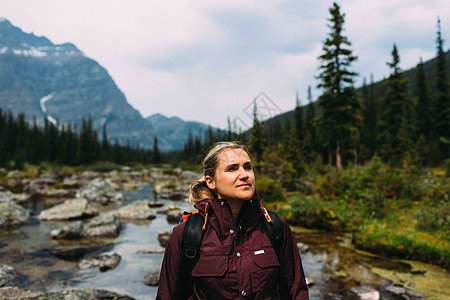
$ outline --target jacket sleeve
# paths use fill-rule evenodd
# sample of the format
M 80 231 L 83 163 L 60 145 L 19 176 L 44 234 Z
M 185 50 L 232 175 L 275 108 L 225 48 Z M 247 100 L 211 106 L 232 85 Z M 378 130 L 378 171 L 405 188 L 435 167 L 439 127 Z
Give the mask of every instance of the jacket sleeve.
M 164 256 L 161 268 L 160 277 L 156 299 L 158 300 L 187 299 L 192 295 L 192 278 L 190 272 L 183 263 L 181 246 L 182 234 L 186 223 L 182 223 L 174 228 L 164 253 Z
M 283 219 L 284 235 L 284 241 L 281 249 L 280 258 L 280 293 L 281 299 L 305 300 L 309 300 L 308 288 L 306 284 L 305 277 L 301 260 L 298 247 L 294 239 L 293 234 L 287 223 Z

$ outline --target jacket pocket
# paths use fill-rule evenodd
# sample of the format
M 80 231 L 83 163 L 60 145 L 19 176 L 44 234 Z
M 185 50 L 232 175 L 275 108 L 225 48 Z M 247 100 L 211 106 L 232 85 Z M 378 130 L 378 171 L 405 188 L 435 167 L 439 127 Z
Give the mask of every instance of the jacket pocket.
M 252 284 L 253 286 L 263 299 L 279 299 L 279 294 L 278 290 L 279 286 L 279 280 L 280 264 L 273 248 L 271 247 L 267 247 L 262 250 L 252 251 L 252 259 L 256 269 L 252 275 Z
M 191 273 L 193 277 L 219 277 L 224 276 L 228 269 L 228 256 L 223 255 L 219 256 L 215 255 L 201 255 L 199 260 L 196 264 Z
M 270 248 L 265 248 L 262 250 L 252 251 L 252 258 L 254 263 L 261 268 L 278 267 L 280 266 L 278 259 L 274 250 L 271 246 Z

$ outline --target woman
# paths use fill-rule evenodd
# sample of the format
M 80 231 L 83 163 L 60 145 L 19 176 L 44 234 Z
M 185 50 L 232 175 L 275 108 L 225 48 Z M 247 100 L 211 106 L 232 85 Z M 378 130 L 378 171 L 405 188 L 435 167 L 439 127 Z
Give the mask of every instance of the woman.
M 284 238 L 278 259 L 270 240 L 265 231 L 262 222 L 267 222 L 265 214 L 255 190 L 255 178 L 251 161 L 245 146 L 230 142 L 223 142 L 215 145 L 205 158 L 203 163 L 204 177 L 192 183 L 190 201 L 199 211 L 205 221 L 203 241 L 200 250 L 200 258 L 191 271 L 182 260 L 181 241 L 186 221 L 175 227 L 166 249 L 162 265 L 157 295 L 157 299 L 300 299 L 308 299 L 308 292 L 298 249 L 289 226 L 283 221 Z

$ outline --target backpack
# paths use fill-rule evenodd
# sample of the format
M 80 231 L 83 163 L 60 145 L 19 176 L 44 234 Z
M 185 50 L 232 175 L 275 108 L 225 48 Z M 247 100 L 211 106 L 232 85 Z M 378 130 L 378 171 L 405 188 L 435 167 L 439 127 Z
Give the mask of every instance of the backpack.
M 200 257 L 200 249 L 204 236 L 205 230 L 202 230 L 202 226 L 205 226 L 204 218 L 197 212 L 192 211 L 190 212 L 184 212 L 182 217 L 179 223 L 186 222 L 182 237 L 181 245 L 182 251 L 182 258 L 185 265 L 191 270 L 192 270 Z M 283 241 L 284 231 L 282 222 L 279 216 L 275 213 L 262 207 L 264 213 L 266 217 L 262 223 L 264 229 L 271 242 L 272 246 L 274 249 L 278 259 L 280 262 L 280 254 Z

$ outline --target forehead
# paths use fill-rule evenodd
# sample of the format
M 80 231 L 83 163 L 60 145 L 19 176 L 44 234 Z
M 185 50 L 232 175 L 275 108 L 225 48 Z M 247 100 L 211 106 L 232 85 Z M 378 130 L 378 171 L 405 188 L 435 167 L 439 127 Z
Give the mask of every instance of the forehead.
M 240 149 L 228 149 L 230 150 L 226 150 L 219 155 L 219 164 L 224 163 L 222 164 L 226 164 L 243 163 L 250 162 L 250 158 L 248 154 L 244 150 Z

